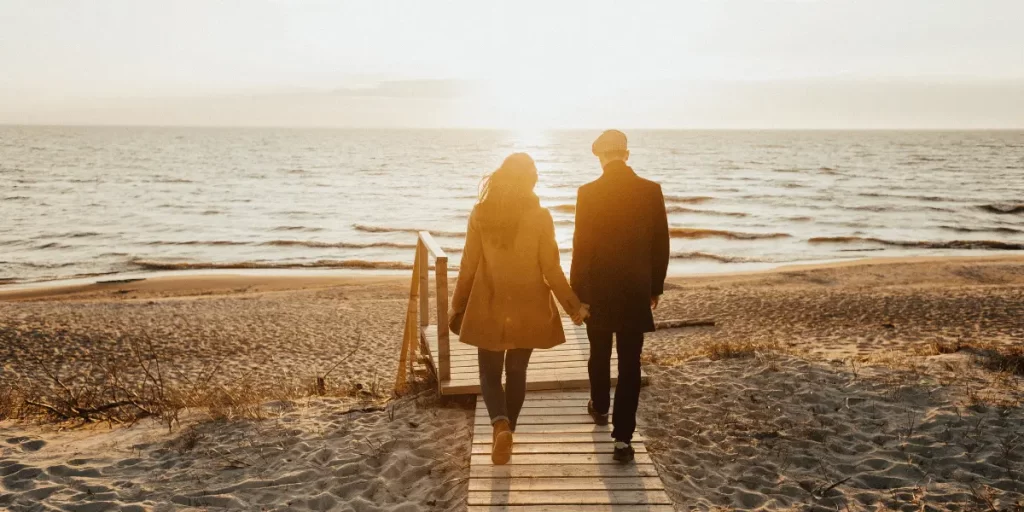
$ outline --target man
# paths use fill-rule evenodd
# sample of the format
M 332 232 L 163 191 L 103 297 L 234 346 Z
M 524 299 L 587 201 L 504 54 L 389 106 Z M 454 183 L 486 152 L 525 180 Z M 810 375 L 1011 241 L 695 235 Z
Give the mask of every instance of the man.
M 607 425 L 610 405 L 610 360 L 614 333 L 618 358 L 618 382 L 615 393 L 612 436 L 615 441 L 614 459 L 624 463 L 634 460 L 634 451 L 630 444 L 635 430 L 641 380 L 640 361 L 645 333 L 655 331 L 652 309 L 656 308 L 663 292 L 669 257 L 669 231 L 661 185 L 639 177 L 627 164 L 629 153 L 625 134 L 615 129 L 601 134 L 592 145 L 592 151 L 601 163 L 604 175 L 578 190 L 571 276 L 571 285 L 582 302 L 590 305 L 590 319 L 586 322 L 591 351 L 588 366 L 592 396 L 587 408 L 597 425 Z

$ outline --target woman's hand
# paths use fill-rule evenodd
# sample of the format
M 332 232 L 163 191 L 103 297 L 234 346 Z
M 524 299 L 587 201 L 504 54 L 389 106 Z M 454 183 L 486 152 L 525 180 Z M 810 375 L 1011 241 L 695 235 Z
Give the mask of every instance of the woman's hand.
M 580 308 L 576 314 L 572 316 L 572 320 L 575 325 L 579 326 L 583 325 L 585 320 L 590 317 L 590 308 L 588 304 L 583 303 Z

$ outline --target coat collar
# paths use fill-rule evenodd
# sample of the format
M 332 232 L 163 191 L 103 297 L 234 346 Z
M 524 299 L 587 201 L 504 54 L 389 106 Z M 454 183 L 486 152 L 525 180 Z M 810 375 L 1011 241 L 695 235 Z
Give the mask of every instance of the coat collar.
M 607 164 L 603 169 L 603 177 L 614 177 L 626 175 L 636 176 L 636 172 L 623 161 L 619 160 L 615 160 Z

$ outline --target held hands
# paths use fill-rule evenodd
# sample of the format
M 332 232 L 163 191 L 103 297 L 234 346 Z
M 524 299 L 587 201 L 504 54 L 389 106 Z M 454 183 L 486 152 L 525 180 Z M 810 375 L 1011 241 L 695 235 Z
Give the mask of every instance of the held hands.
M 581 302 L 581 307 L 577 313 L 571 317 L 574 324 L 578 326 L 582 326 L 586 319 L 590 317 L 590 305 Z

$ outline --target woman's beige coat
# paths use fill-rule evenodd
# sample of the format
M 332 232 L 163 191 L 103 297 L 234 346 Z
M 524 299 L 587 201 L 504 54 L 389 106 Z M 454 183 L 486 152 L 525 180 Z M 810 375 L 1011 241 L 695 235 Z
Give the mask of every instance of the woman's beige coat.
M 568 283 L 561 267 L 553 220 L 548 210 L 539 206 L 523 214 L 513 246 L 502 249 L 494 239 L 482 233 L 476 209 L 471 215 L 459 275 L 452 302 L 452 310 L 456 313 L 464 312 L 460 337 L 463 343 L 494 351 L 521 348 L 541 349 L 554 347 L 565 341 L 560 315 L 552 293 L 571 316 L 580 310 L 580 302 Z

